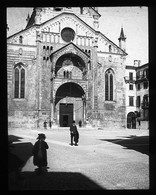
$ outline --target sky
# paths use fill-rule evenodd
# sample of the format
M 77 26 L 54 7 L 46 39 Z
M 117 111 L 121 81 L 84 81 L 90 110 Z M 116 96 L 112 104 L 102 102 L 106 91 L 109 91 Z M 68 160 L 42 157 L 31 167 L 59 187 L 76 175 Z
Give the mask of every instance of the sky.
M 138 6 L 134 7 L 130 6 L 132 7 L 99 7 L 98 10 L 101 16 L 99 20 L 99 31 L 112 41 L 117 45 L 119 45 L 118 39 L 120 35 L 121 27 L 123 27 L 124 33 L 126 36 L 126 51 L 128 54 L 126 62 L 127 65 L 133 65 L 135 59 L 136 60 L 141 60 L 142 65 L 149 62 L 148 56 L 149 54 L 148 49 L 149 51 L 149 45 L 148 40 L 149 42 L 148 27 L 148 7 L 140 7 Z M 9 27 L 9 29 L 8 36 L 9 36 L 25 28 L 27 23 L 26 19 L 28 15 L 28 12 L 30 16 L 34 8 L 26 8 L 22 7 L 20 8 L 11 7 L 7 8 L 7 21 L 6 21 Z

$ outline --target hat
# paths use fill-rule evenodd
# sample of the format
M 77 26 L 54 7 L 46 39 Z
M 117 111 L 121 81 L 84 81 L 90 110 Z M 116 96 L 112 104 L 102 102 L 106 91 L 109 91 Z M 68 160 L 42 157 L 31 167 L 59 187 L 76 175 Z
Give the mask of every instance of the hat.
M 41 138 L 45 139 L 46 138 L 45 134 L 42 133 L 38 134 L 37 140 L 38 139 L 43 139 Z

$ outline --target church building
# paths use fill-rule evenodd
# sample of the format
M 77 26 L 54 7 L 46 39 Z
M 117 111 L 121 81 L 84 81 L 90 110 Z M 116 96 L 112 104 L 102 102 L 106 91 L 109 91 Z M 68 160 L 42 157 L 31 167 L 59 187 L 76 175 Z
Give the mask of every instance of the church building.
M 125 88 L 125 83 L 124 78 L 125 74 L 126 52 L 126 38 L 122 27 L 119 36 L 119 44 L 117 45 L 99 31 L 99 21 L 100 15 L 97 7 L 34 7 L 31 16 L 27 18 L 27 24 L 24 30 L 16 33 L 7 38 L 7 70 L 8 92 L 8 123 L 9 127 L 21 126 L 38 127 L 43 127 L 44 120 L 48 121 L 51 120 L 53 126 L 64 127 L 69 127 L 74 119 L 77 124 L 82 120 L 82 126 L 93 127 L 126 127 L 126 111 Z

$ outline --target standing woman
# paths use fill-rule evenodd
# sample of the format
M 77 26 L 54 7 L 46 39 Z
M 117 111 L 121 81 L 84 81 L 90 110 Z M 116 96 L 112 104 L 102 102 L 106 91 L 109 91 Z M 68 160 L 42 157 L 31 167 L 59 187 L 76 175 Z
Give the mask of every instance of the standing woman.
M 46 137 L 45 134 L 41 134 L 43 133 L 37 135 L 39 136 L 37 137 L 38 141 L 34 144 L 33 151 L 33 162 L 35 166 L 38 166 L 39 175 L 42 171 L 42 167 L 48 166 L 47 165 L 47 151 L 46 151 L 49 147 L 47 143 L 45 141 Z

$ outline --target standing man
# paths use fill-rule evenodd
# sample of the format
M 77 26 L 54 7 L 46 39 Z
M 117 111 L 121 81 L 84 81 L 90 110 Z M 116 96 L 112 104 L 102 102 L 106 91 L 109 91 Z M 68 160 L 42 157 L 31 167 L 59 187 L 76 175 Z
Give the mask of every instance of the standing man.
M 49 120 L 49 125 L 50 129 L 52 125 L 52 121 L 50 120 Z
M 83 126 L 82 125 L 82 121 L 80 119 L 79 123 L 79 127 Z
M 47 129 L 47 121 L 45 119 L 44 124 L 44 129 Z
M 77 127 L 74 120 L 73 121 L 72 126 L 70 128 L 71 141 L 71 145 L 73 145 L 73 139 L 74 137 L 75 146 L 78 146 L 77 142 L 78 144 L 79 134 L 77 128 Z

